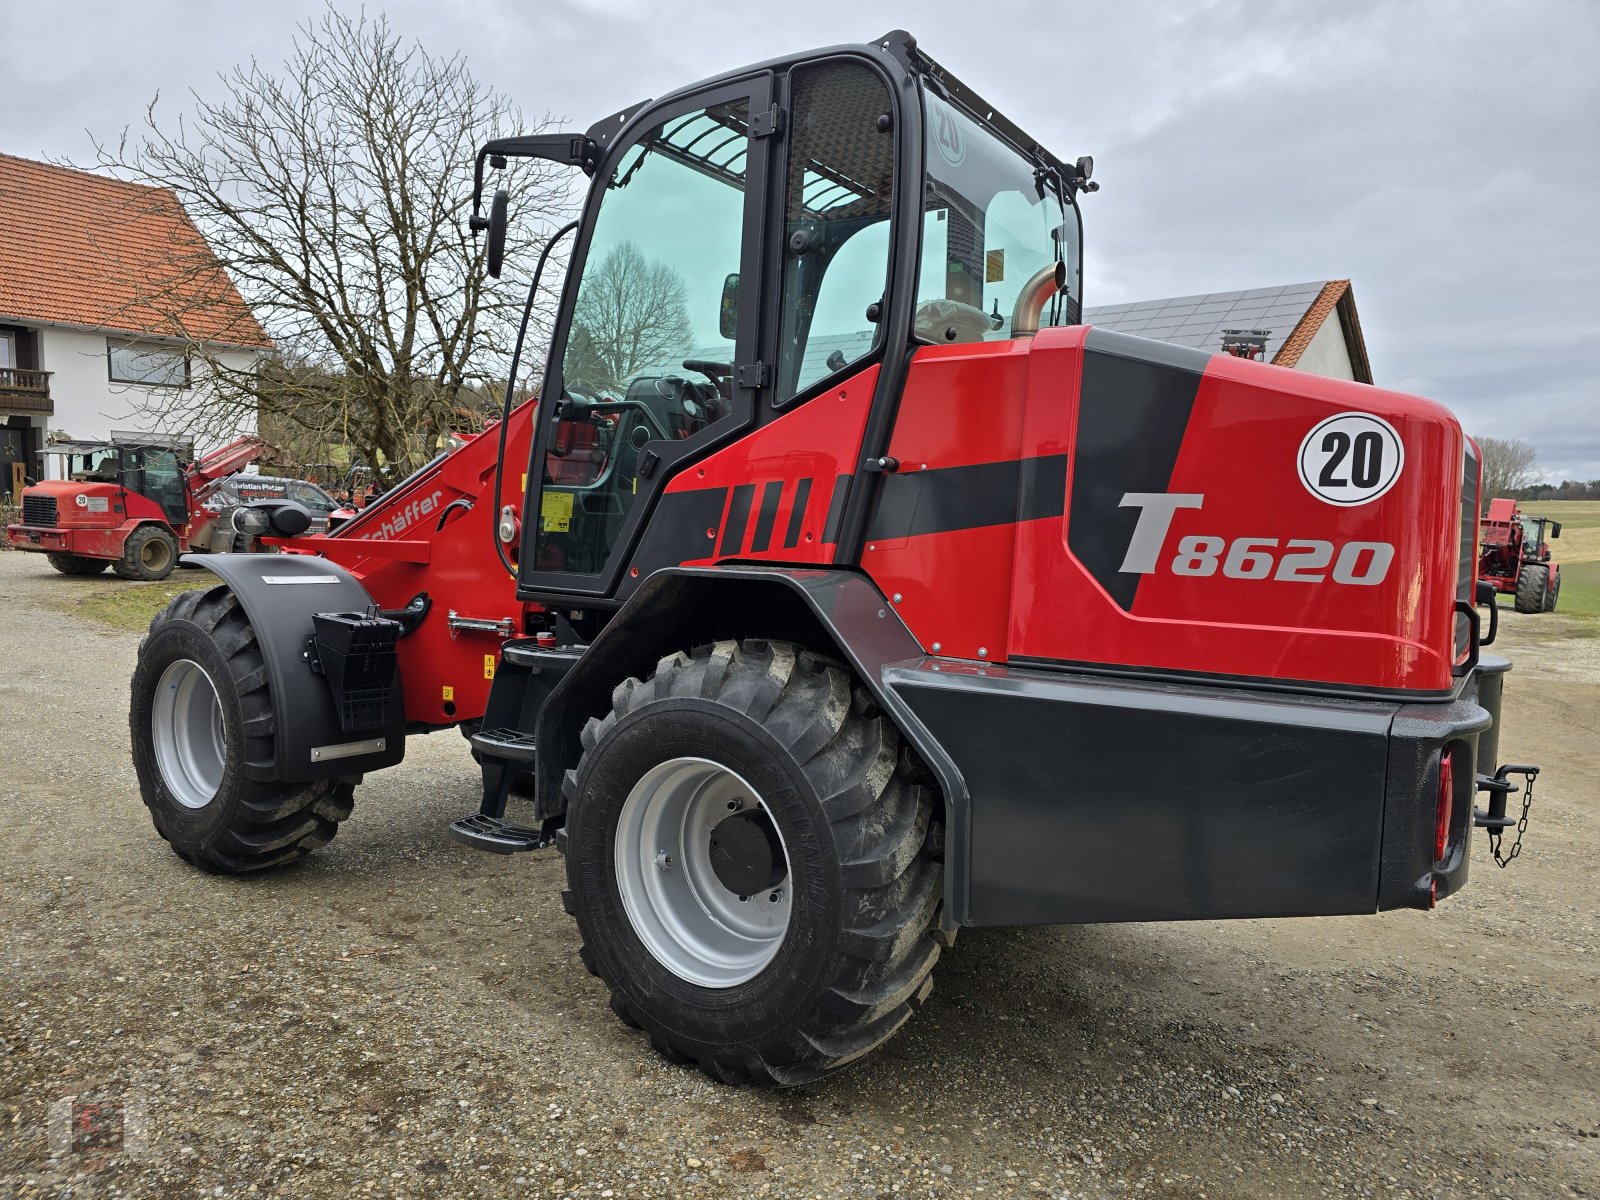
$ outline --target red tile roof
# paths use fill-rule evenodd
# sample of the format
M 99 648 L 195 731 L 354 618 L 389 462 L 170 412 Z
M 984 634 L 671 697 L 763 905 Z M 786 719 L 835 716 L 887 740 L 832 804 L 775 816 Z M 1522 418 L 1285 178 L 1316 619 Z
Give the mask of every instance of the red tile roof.
M 1275 364 L 1293 368 L 1327 318 L 1336 311 L 1345 328 L 1345 339 L 1351 358 L 1353 374 L 1359 382 L 1373 383 L 1364 339 L 1354 305 L 1353 291 L 1349 279 L 1329 281 L 1271 360 Z
M 271 343 L 171 191 L 0 154 L 0 318 L 131 332 L 248 347 L 269 347 Z

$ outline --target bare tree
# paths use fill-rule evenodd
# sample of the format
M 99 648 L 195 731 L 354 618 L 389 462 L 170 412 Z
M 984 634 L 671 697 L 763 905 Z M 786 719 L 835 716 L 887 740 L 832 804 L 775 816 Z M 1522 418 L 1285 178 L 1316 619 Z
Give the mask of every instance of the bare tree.
M 614 394 L 646 368 L 675 366 L 691 351 L 686 285 L 681 275 L 666 264 L 646 259 L 632 241 L 623 241 L 585 272 L 575 306 L 563 381 Z
M 263 427 L 286 428 L 296 441 L 344 444 L 371 463 L 384 461 L 403 471 L 427 459 L 442 433 L 473 418 L 501 379 L 523 299 L 509 279 L 498 285 L 481 268 L 482 245 L 467 229 L 475 150 L 488 137 L 529 130 L 509 100 L 474 79 L 461 56 L 437 57 L 393 32 L 385 18 L 343 14 L 331 7 L 303 27 L 280 73 L 252 61 L 221 77 L 221 98 L 193 97 L 193 116 L 162 121 L 153 101 L 139 136 L 99 148 L 100 166 L 173 193 L 209 243 L 174 234 L 160 279 L 141 274 L 138 310 L 162 314 L 147 326 L 152 334 L 184 341 L 203 385 L 198 410 L 186 413 L 192 427 L 237 428 L 242 413 L 258 414 Z M 516 162 L 506 176 L 514 199 L 508 261 L 512 263 L 566 206 L 567 173 L 549 164 Z M 276 356 L 263 365 L 243 366 L 214 328 L 219 261 L 276 345 Z M 547 336 L 542 312 L 531 344 Z M 152 392 L 151 406 L 174 403 Z M 115 270 L 117 247 L 105 247 Z
M 1482 499 L 1485 512 L 1489 499 L 1509 496 L 1514 492 L 1532 485 L 1536 477 L 1536 452 L 1532 445 L 1522 439 L 1475 438 L 1480 451 L 1482 468 Z

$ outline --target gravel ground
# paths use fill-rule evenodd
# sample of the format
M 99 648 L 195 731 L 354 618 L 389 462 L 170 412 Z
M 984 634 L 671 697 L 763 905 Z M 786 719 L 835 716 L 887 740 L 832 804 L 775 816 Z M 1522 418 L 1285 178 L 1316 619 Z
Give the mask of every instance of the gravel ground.
M 1361 918 L 966 931 L 941 964 L 930 1004 L 886 1049 L 834 1081 L 782 1093 L 725 1087 L 663 1062 L 610 1014 L 602 987 L 580 968 L 553 850 L 506 859 L 465 850 L 447 838 L 446 822 L 476 807 L 476 778 L 464 743 L 452 733 L 415 740 L 407 763 L 358 789 L 356 813 L 335 843 L 294 869 L 244 880 L 207 877 L 177 861 L 149 826 L 130 769 L 125 710 L 136 636 L 71 620 L 41 600 L 133 585 L 59 577 L 34 555 L 1 554 L 0 691 L 0 1186 L 16 1196 L 282 1196 L 875 1197 L 946 1195 L 1199 1198 L 1335 1196 L 1600 1197 L 1596 800 L 1600 797 L 1600 643 L 1594 622 L 1506 614 L 1501 638 L 1519 664 L 1508 689 L 1507 754 L 1545 765 L 1527 853 L 1503 872 L 1476 846 L 1474 883 L 1438 911 Z M 50 1154 L 49 1133 L 66 1100 L 121 1102 L 130 1155 Z

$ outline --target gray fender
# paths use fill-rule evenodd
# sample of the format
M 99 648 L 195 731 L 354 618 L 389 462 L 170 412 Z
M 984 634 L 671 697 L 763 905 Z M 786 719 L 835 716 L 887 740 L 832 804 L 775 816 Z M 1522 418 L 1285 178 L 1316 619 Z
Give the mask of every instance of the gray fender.
M 288 783 L 364 773 L 401 762 L 405 749 L 403 697 L 398 673 L 391 694 L 386 725 L 380 731 L 344 734 L 326 680 L 312 669 L 305 649 L 314 632 L 313 614 L 320 612 L 364 612 L 373 602 L 361 583 L 340 566 L 314 556 L 275 554 L 186 554 L 182 561 L 214 573 L 234 592 L 252 626 L 265 661 L 276 716 L 274 777 Z
M 866 576 L 844 569 L 738 567 L 670 568 L 653 572 L 608 624 L 547 700 L 538 718 L 537 814 L 543 818 L 563 812 L 563 776 L 578 763 L 581 729 L 591 716 L 602 717 L 610 709 L 612 689 L 624 678 L 648 676 L 663 655 L 724 638 L 753 636 L 795 641 L 825 651 L 829 645 L 855 672 L 934 776 L 943 803 L 945 820 L 945 923 L 953 928 L 967 913 L 970 809 L 967 787 L 954 762 L 903 699 L 884 680 L 889 667 L 919 665 L 926 659 L 920 646 L 877 587 Z

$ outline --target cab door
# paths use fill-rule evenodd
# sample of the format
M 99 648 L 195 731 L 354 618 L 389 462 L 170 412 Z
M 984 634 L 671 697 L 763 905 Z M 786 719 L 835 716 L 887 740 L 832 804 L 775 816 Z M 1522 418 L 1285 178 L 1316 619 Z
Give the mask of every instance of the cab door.
M 749 428 L 766 371 L 757 361 L 762 233 L 773 130 L 771 77 L 762 76 L 672 101 L 636 117 L 596 171 L 553 339 L 527 482 L 518 592 L 524 598 L 613 594 L 662 486 L 682 465 Z

